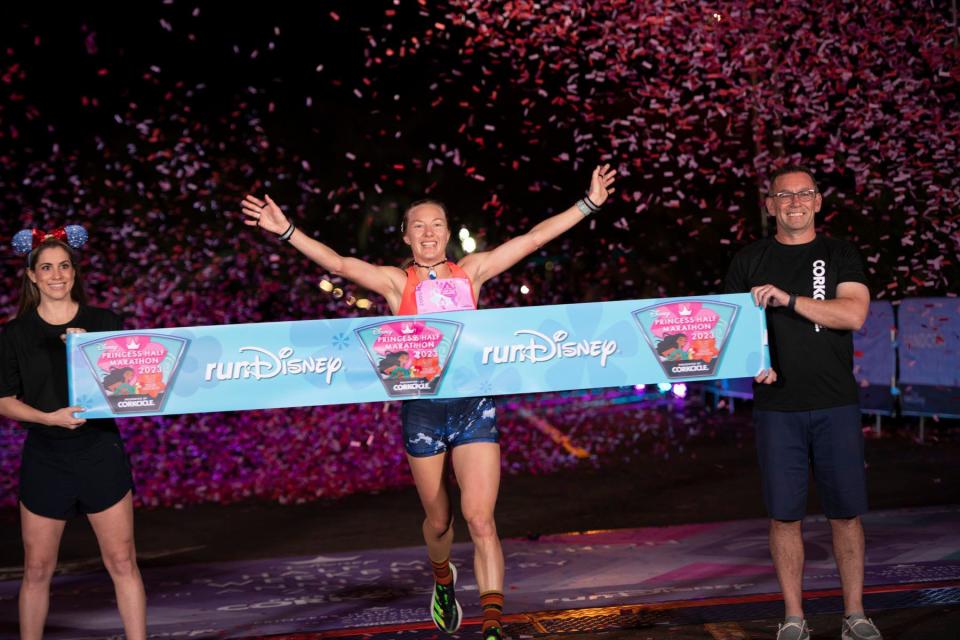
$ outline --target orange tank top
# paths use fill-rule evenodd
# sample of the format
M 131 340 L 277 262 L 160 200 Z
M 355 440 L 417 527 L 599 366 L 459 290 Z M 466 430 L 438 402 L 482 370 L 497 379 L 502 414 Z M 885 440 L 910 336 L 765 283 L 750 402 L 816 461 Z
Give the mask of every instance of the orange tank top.
M 464 270 L 455 263 L 449 261 L 445 263 L 452 273 L 452 278 L 420 280 L 413 265 L 406 269 L 407 277 L 397 315 L 416 315 L 422 313 L 429 313 L 477 309 L 472 284 Z

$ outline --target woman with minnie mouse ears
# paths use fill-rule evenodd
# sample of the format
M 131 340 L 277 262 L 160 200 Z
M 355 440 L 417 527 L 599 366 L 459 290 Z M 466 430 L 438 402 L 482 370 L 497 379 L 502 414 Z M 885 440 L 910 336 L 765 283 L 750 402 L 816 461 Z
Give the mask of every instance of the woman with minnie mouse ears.
M 85 243 L 88 233 L 79 225 L 70 225 L 48 233 L 35 229 L 18 232 L 11 243 L 17 253 L 28 254 L 16 317 L 5 324 L 0 335 L 0 415 L 19 421 L 28 430 L 21 462 L 19 493 L 22 538 L 25 556 L 23 580 L 19 596 L 20 640 L 41 639 L 48 611 L 50 582 L 55 569 L 61 537 L 67 520 L 78 513 L 86 515 L 97 538 L 103 561 L 113 581 L 119 611 L 128 640 L 146 639 L 145 591 L 137 564 L 134 542 L 131 469 L 115 422 L 111 419 L 83 420 L 80 406 L 68 406 L 65 338 L 67 333 L 122 330 L 121 318 L 109 310 L 88 306 L 74 250 Z

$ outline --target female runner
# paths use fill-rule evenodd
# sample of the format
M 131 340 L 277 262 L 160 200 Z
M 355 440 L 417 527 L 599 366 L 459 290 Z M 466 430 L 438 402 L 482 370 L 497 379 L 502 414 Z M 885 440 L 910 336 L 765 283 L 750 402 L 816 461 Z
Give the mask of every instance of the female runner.
M 502 639 L 501 614 L 503 606 L 504 561 L 493 515 L 500 481 L 499 433 L 495 423 L 495 406 L 492 397 L 450 399 L 422 399 L 403 401 L 402 418 L 406 454 L 424 511 L 423 534 L 436 581 L 429 613 L 439 630 L 453 634 L 460 626 L 462 611 L 455 597 L 456 568 L 449 561 L 453 540 L 452 511 L 445 481 L 445 465 L 448 455 L 461 491 L 461 509 L 475 547 L 475 569 L 484 619 L 482 630 L 484 640 Z M 507 270 L 599 209 L 611 194 L 616 172 L 606 165 L 594 168 L 586 198 L 490 251 L 469 254 L 456 263 L 448 260 L 445 253 L 451 236 L 446 209 L 440 202 L 429 200 L 416 201 L 405 210 L 402 227 L 403 239 L 413 252 L 410 267 L 379 266 L 343 255 L 299 230 L 268 195 L 262 200 L 249 194 L 241 204 L 246 224 L 277 234 L 324 269 L 383 296 L 395 315 L 413 315 L 443 311 L 475 309 L 483 283 Z

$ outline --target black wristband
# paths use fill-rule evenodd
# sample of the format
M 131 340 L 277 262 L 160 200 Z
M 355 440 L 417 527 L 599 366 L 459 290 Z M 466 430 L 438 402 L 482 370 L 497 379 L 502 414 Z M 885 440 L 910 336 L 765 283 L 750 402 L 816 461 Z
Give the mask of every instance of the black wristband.
M 789 297 L 787 307 L 790 311 L 795 311 L 795 307 L 797 298 L 796 294 L 790 294 Z
M 279 237 L 281 241 L 289 241 L 293 234 L 296 229 L 294 224 L 295 223 L 291 222 L 287 230 L 282 233 Z
M 593 213 L 600 210 L 600 205 L 595 204 L 589 197 L 589 192 L 586 192 L 584 198 L 586 203 Z

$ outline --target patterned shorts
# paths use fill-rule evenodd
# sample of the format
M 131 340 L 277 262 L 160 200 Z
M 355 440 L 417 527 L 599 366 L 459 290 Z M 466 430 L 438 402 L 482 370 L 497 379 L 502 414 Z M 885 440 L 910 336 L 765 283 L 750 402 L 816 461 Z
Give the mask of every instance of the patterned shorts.
M 404 401 L 402 407 L 402 419 L 405 447 L 410 456 L 425 457 L 436 455 L 457 446 L 475 442 L 499 442 L 499 433 L 496 426 L 496 408 L 492 398 L 484 397 L 449 399 L 421 399 Z

